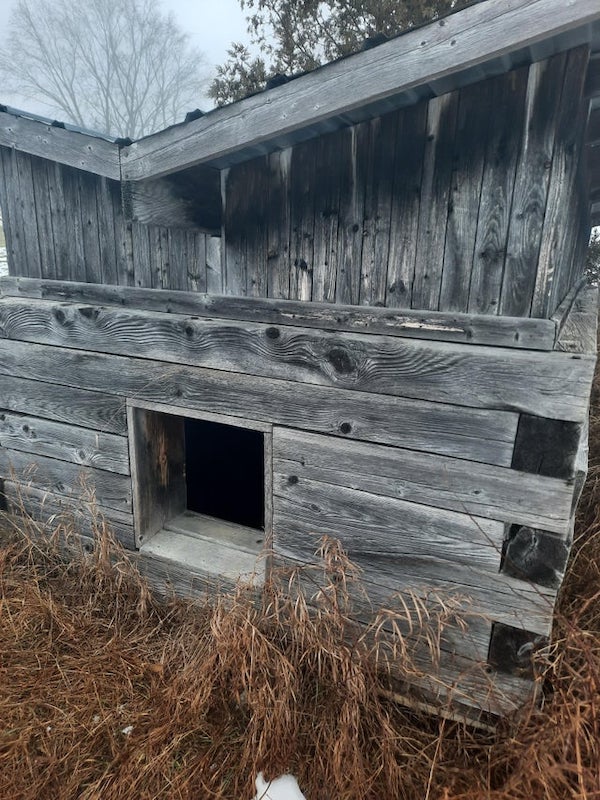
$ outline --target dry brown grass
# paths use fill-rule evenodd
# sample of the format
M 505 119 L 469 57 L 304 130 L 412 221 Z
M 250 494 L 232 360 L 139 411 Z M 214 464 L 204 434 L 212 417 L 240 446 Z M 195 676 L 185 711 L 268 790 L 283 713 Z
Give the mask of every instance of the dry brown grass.
M 295 772 L 309 800 L 357 800 L 364 798 L 422 800 L 555 800 L 600 798 L 600 404 L 596 395 L 592 420 L 590 474 L 580 508 L 571 566 L 560 599 L 552 656 L 544 666 L 545 703 L 541 709 L 527 709 L 504 723 L 494 736 L 405 710 L 383 699 L 373 657 L 397 656 L 407 674 L 418 671 L 413 642 L 426 640 L 434 658 L 439 629 L 458 622 L 459 602 L 441 601 L 431 610 L 413 596 L 376 616 L 368 633 L 352 623 L 345 582 L 359 579 L 334 542 L 324 542 L 326 590 L 311 607 L 297 585 L 290 594 L 272 589 L 258 608 L 244 588 L 214 603 L 162 603 L 152 597 L 131 566 L 121 559 L 105 532 L 100 530 L 95 554 L 67 564 L 50 544 L 40 545 L 36 536 L 1 542 L 0 557 L 0 798 L 40 800 L 178 798 L 250 800 L 255 772 Z M 377 630 L 396 626 L 395 652 L 380 649 Z

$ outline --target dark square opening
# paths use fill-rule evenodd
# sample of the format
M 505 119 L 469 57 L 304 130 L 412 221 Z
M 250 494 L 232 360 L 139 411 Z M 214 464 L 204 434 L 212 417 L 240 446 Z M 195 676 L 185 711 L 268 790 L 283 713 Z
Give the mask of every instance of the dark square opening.
M 263 531 L 265 519 L 264 433 L 258 431 L 205 420 L 186 418 L 184 426 L 185 436 L 185 472 L 188 510 Z

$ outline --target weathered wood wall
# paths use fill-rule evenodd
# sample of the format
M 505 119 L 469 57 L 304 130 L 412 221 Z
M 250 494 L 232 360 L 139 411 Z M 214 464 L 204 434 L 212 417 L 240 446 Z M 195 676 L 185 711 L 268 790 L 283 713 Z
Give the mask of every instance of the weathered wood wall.
M 582 47 L 537 63 L 233 167 L 223 171 L 223 253 L 220 240 L 192 230 L 124 221 L 120 182 L 0 146 L 0 200 L 4 215 L 11 275 L 316 302 L 549 318 L 581 275 L 589 233 L 586 181 L 582 155 L 588 105 L 582 100 L 589 48 Z M 199 206 L 207 201 L 190 177 L 190 190 L 197 191 Z
M 166 288 L 219 293 L 223 291 L 219 239 L 195 232 L 128 222 L 124 219 L 120 182 L 0 146 L 0 199 L 7 242 L 10 275 L 154 288 Z
M 231 168 L 225 178 L 225 289 L 230 294 L 338 303 L 534 317 L 550 316 L 582 273 L 589 231 L 581 158 L 587 106 L 581 99 L 589 50 L 584 47 L 465 88 Z
M 0 473 L 9 505 L 14 503 L 18 482 L 27 484 L 25 504 L 37 512 L 44 492 L 51 512 L 75 497 L 79 516 L 86 488 L 127 547 L 134 549 L 132 494 L 125 410 L 128 401 L 168 404 L 184 417 L 189 410 L 273 425 L 273 533 L 276 558 L 295 561 L 310 559 L 322 534 L 337 536 L 361 569 L 373 601 L 382 602 L 391 591 L 410 589 L 424 596 L 433 591 L 468 596 L 469 628 L 464 635 L 450 628 L 443 640 L 439 676 L 460 686 L 462 704 L 504 710 L 519 702 L 532 687 L 516 654 L 504 645 L 492 694 L 483 664 L 499 661 L 489 642 L 514 629 L 527 641 L 538 644 L 550 631 L 553 605 L 568 551 L 594 360 L 593 352 L 582 352 L 580 330 L 594 327 L 594 312 L 579 303 L 563 323 L 525 320 L 524 324 L 541 328 L 525 350 L 518 339 L 505 338 L 501 347 L 486 346 L 485 326 L 498 324 L 492 317 L 472 319 L 475 336 L 464 341 L 439 341 L 443 328 L 421 329 L 419 339 L 404 335 L 400 324 L 383 334 L 365 333 L 359 317 L 371 318 L 372 310 L 360 309 L 335 333 L 311 328 L 309 307 L 301 324 L 290 316 L 273 323 L 264 300 L 241 302 L 252 322 L 235 319 L 236 309 L 206 308 L 200 295 L 92 286 L 4 278 L 0 303 Z M 163 564 L 160 573 L 189 588 L 184 569 Z M 557 346 L 545 329 L 551 324 L 561 331 Z

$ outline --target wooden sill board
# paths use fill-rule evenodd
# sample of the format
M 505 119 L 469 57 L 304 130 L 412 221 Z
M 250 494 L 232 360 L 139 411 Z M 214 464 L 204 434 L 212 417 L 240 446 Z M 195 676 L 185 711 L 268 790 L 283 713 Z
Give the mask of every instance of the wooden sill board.
M 143 543 L 139 551 L 144 554 L 149 554 L 162 559 L 180 564 L 185 568 L 224 578 L 234 582 L 240 579 L 251 582 L 256 585 L 264 582 L 265 563 L 260 557 L 264 548 L 264 532 L 192 512 L 186 511 L 169 522 L 165 528 Z

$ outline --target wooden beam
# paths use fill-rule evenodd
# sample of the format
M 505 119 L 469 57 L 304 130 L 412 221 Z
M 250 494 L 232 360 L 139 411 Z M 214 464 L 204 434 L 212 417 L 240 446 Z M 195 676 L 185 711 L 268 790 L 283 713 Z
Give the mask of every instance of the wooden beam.
M 0 146 L 23 152 L 92 173 L 116 180 L 120 180 L 119 145 L 102 138 L 53 126 L 47 123 L 18 116 L 5 112 L 0 112 Z
M 284 326 L 291 325 L 335 331 L 359 332 L 420 339 L 438 340 L 549 351 L 553 349 L 556 336 L 556 323 L 552 320 L 503 316 L 423 311 L 407 309 L 364 307 L 245 297 L 222 296 L 192 292 L 147 289 L 75 282 L 6 277 L 0 279 L 0 296 L 108 305 L 147 311 L 157 311 L 201 317 L 242 320 Z
M 597 0 L 487 0 L 429 25 L 409 32 L 377 47 L 330 64 L 286 84 L 212 112 L 199 119 L 150 136 L 122 150 L 123 175 L 130 180 L 157 177 L 203 162 L 223 159 L 242 149 L 274 149 L 287 135 L 426 84 L 434 82 L 590 23 L 600 17 Z M 478 71 L 473 69 L 473 81 L 479 79 Z
M 544 353 L 486 346 L 473 347 L 440 341 L 423 341 L 358 333 L 332 332 L 289 326 L 277 327 L 235 320 L 202 319 L 180 315 L 46 301 L 5 298 L 0 299 L 0 330 L 3 338 L 76 349 L 158 360 L 176 365 L 185 364 L 226 372 L 268 377 L 303 384 L 463 405 L 477 408 L 504 409 L 581 422 L 587 414 L 595 356 L 564 353 Z
M 221 235 L 221 198 L 220 171 L 200 164 L 200 166 L 160 179 L 130 182 L 123 183 L 123 199 L 126 218 L 137 222 L 173 228 L 191 229 L 208 233 Z
M 0 373 L 3 391 L 7 385 L 23 393 L 9 406 L 21 411 L 28 402 L 36 401 L 40 416 L 47 407 L 55 419 L 62 403 L 64 419 L 74 405 L 73 396 L 78 398 L 76 411 L 85 406 L 75 419 L 98 430 L 123 431 L 125 399 L 176 405 L 185 416 L 185 409 L 222 414 L 337 436 L 453 456 L 479 462 L 510 466 L 519 414 L 509 411 L 490 411 L 450 405 L 441 402 L 405 399 L 255 377 L 218 370 L 209 370 L 149 360 L 66 349 L 0 339 Z M 110 387 L 112 404 L 107 403 L 98 387 Z M 87 396 L 97 398 L 96 408 L 85 405 Z M 37 385 L 43 393 L 39 398 L 34 391 Z
M 590 190 L 590 195 L 595 197 L 597 193 L 600 193 L 600 145 L 591 147 L 589 145 L 586 149 L 586 154 L 587 172 L 589 176 Z

